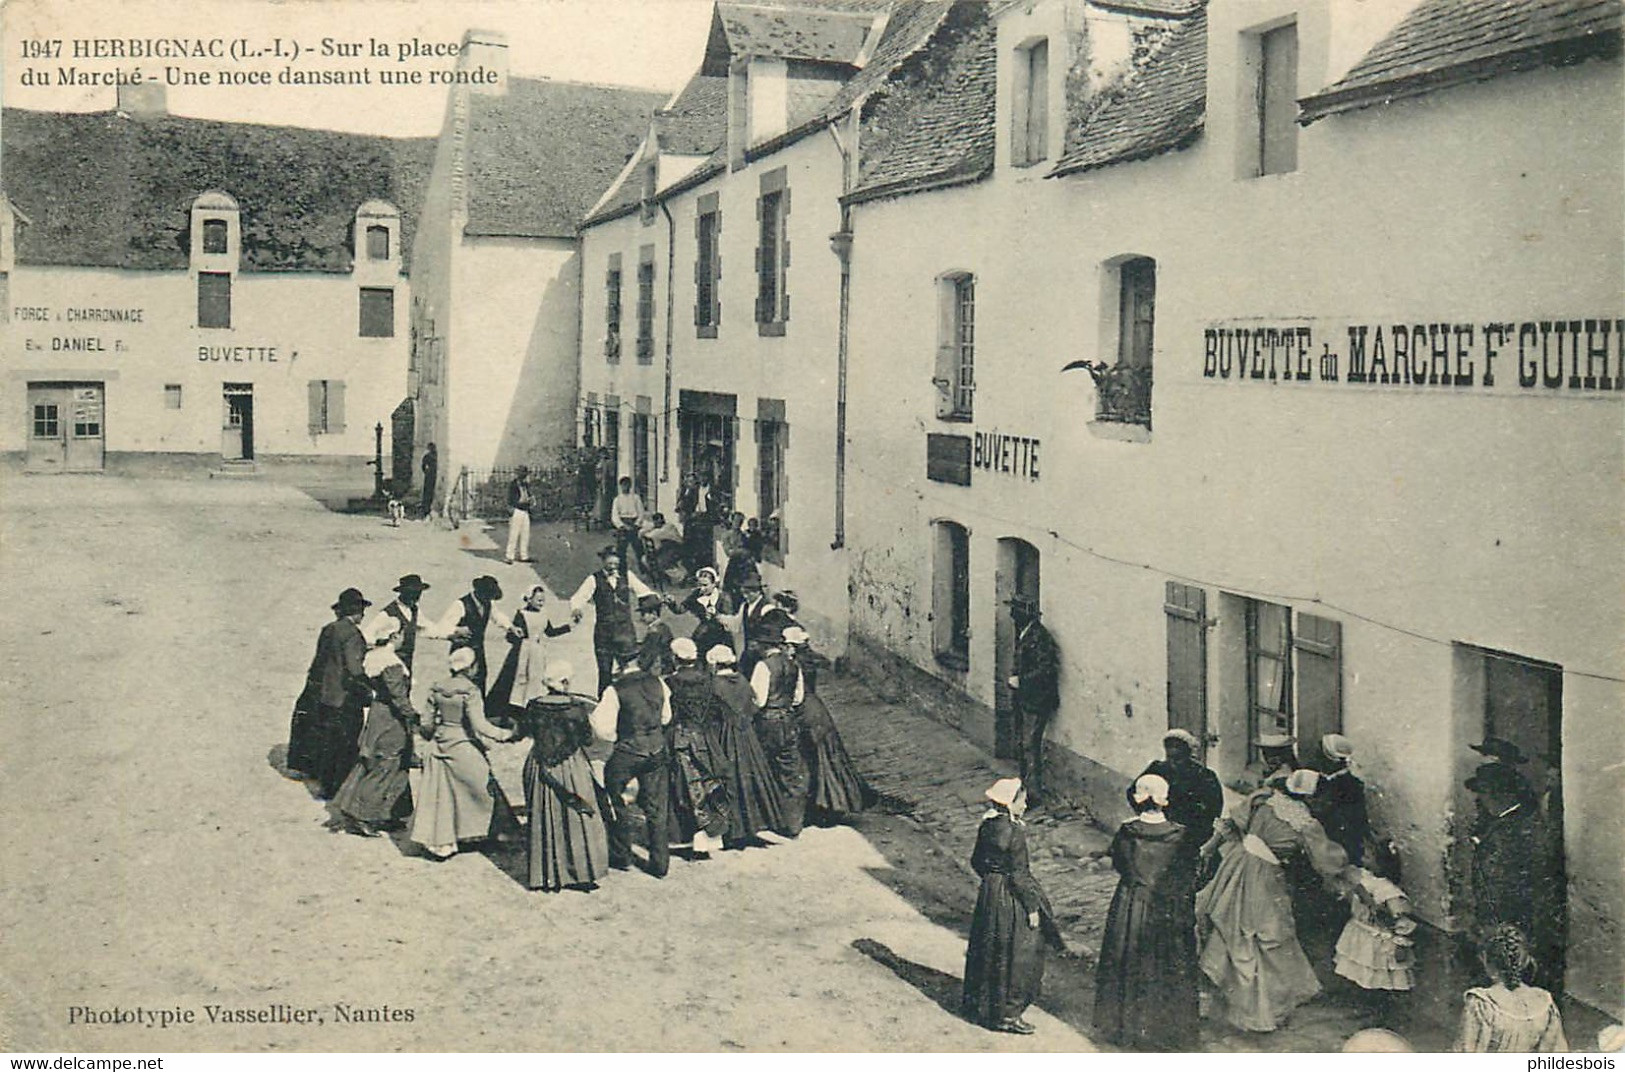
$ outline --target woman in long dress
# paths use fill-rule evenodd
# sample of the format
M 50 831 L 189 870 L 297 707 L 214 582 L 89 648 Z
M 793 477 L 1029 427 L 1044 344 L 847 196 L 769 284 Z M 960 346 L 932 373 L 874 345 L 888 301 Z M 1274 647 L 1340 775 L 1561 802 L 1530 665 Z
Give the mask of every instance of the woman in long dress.
M 528 887 L 553 892 L 569 887 L 592 888 L 608 868 L 608 837 L 603 817 L 598 808 L 596 787 L 586 749 L 593 736 L 588 719 L 594 704 L 570 692 L 571 667 L 564 662 L 554 662 L 539 674 L 545 691 L 529 701 L 520 722 L 533 743 L 522 772 L 529 818 L 527 835 Z
M 529 699 L 546 691 L 539 685 L 546 657 L 541 641 L 569 633 L 572 627 L 566 607 L 563 624 L 556 624 L 546 609 L 546 587 L 537 583 L 528 590 L 507 634 L 510 649 L 485 698 L 486 719 L 495 725 L 511 727 L 525 709 Z
M 719 734 L 715 732 L 711 709 L 717 703 L 710 673 L 698 663 L 698 649 L 690 638 L 678 638 L 669 645 L 677 667 L 665 680 L 671 696 L 672 721 L 668 729 L 671 761 L 670 790 L 670 839 L 673 844 L 690 845 L 697 858 L 705 858 L 720 843 L 729 826 L 728 785 L 730 771 Z
M 1137 816 L 1119 827 L 1108 852 L 1120 880 L 1109 911 L 1097 965 L 1094 1028 L 1104 1040 L 1119 1047 L 1137 1050 L 1187 1052 L 1196 1049 L 1199 1011 L 1194 902 L 1198 845 L 1191 842 L 1183 826 L 1166 818 L 1170 784 L 1158 774 L 1144 774 L 1135 782 L 1131 794 Z
M 873 804 L 876 796 L 852 763 L 828 707 L 816 691 L 818 671 L 831 665 L 829 659 L 810 649 L 810 638 L 804 629 L 792 625 L 783 635 L 792 664 L 801 670 L 804 698 L 797 712 L 802 728 L 802 742 L 809 773 L 807 803 L 809 818 L 820 823 L 838 822 L 842 817 L 860 813 Z
M 1199 965 L 1225 1001 L 1227 1022 L 1240 1029 L 1264 1032 L 1283 1026 L 1293 1009 L 1317 995 L 1322 988 L 1298 941 L 1283 862 L 1301 854 L 1322 879 L 1344 889 L 1353 884 L 1344 850 L 1329 839 L 1306 807 L 1319 779 L 1315 771 L 1296 770 L 1287 775 L 1273 775 L 1268 786 L 1253 793 L 1219 823 L 1203 854 L 1217 847 L 1222 857 L 1214 878 L 1197 896 L 1196 910 L 1202 945 Z
M 380 829 L 401 823 L 412 810 L 407 770 L 412 756 L 412 734 L 418 730 L 419 718 L 410 699 L 410 677 L 398 653 L 406 635 L 398 618 L 381 614 L 372 634 L 373 647 L 364 658 L 363 668 L 374 695 L 359 742 L 360 756 L 332 801 L 349 832 L 364 836 L 378 836 Z
M 428 714 L 419 730 L 429 742 L 424 752 L 421 792 L 412 823 L 410 839 L 425 848 L 430 855 L 443 859 L 457 853 L 459 841 L 485 840 L 509 829 L 516 821 L 501 789 L 493 775 L 484 741 L 512 741 L 514 734 L 491 724 L 484 716 L 481 689 L 467 676 L 476 663 L 475 653 L 470 648 L 459 648 L 450 654 L 451 678 L 435 685 L 428 698 Z
M 725 848 L 741 848 L 758 842 L 759 831 L 783 829 L 787 805 L 778 781 L 754 729 L 757 707 L 750 684 L 736 673 L 737 659 L 731 646 L 715 645 L 706 656 L 713 673 L 712 685 L 715 697 L 711 709 L 711 731 L 719 747 L 728 772 L 729 821 L 723 837 Z
M 1044 968 L 1046 926 L 1053 933 L 1049 903 L 1030 869 L 1023 816 L 1027 797 L 1019 779 L 1010 778 L 997 781 L 985 794 L 992 805 L 982 819 L 971 863 L 982 880 L 972 922 L 966 961 L 962 999 L 963 1016 L 992 1030 L 1016 1034 L 1031 1034 L 1034 1028 L 1021 1015 L 1039 996 Z

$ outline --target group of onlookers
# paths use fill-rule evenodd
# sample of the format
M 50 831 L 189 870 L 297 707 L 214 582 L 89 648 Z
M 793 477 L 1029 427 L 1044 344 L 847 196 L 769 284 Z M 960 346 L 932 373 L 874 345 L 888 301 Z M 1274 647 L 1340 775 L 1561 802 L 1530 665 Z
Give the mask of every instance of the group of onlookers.
M 1399 880 L 1397 851 L 1371 834 L 1363 784 L 1351 771 L 1354 743 L 1339 733 L 1322 737 L 1313 764 L 1300 763 L 1292 739 L 1274 734 L 1254 742 L 1262 767 L 1260 783 L 1227 809 L 1218 776 L 1199 762 L 1201 743 L 1191 732 L 1175 728 L 1164 736 L 1165 757 L 1151 764 L 1126 792 L 1134 817 L 1123 823 L 1104 853 L 1120 876 L 1097 960 L 1094 1026 L 1097 1040 L 1133 1050 L 1196 1050 L 1205 988 L 1218 1016 L 1237 1029 L 1264 1033 L 1283 1027 L 1292 1011 L 1321 992 L 1323 984 L 1300 939 L 1300 927 L 1333 927 L 1324 968 L 1370 998 L 1369 1016 L 1389 1026 L 1402 1020 L 1394 999 L 1414 987 L 1416 922 Z M 1473 747 L 1488 757 L 1466 784 L 1480 803 L 1473 869 L 1473 940 L 1487 985 L 1466 991 L 1456 1048 L 1470 1053 L 1567 1050 L 1562 1022 L 1540 964 L 1542 887 L 1554 879 L 1536 873 L 1538 833 L 1508 826 L 1520 809 L 1535 811 L 1535 798 L 1510 760 L 1522 758 L 1509 743 L 1493 739 Z M 994 783 L 971 863 L 983 880 L 966 957 L 964 1015 L 994 1030 L 1025 1034 L 1034 1030 L 1021 1014 L 1039 994 L 1045 945 L 1064 949 L 1044 894 L 1029 870 L 1024 817 L 1029 802 L 1021 778 Z M 1403 1039 L 1387 1029 L 1372 1029 L 1351 1040 L 1353 1048 L 1392 1048 Z

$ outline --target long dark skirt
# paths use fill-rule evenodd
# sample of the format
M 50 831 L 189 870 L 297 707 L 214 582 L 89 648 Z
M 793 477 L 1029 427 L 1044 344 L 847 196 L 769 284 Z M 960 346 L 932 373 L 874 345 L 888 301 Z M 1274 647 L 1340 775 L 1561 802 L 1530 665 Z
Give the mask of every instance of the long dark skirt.
M 843 815 L 859 813 L 874 803 L 875 795 L 852 763 L 826 705 L 815 692 L 806 696 L 800 712 L 804 731 L 803 744 L 808 770 L 808 805 L 816 813 Z
M 597 796 L 589 762 L 583 752 L 576 751 L 546 773 L 594 807 L 597 813 L 590 817 L 566 806 L 556 790 L 542 781 L 540 765 L 533 752 L 526 760 L 523 774 L 529 817 L 527 835 L 529 888 L 555 892 L 567 886 L 592 884 L 608 870 L 608 840 L 603 811 Z
M 290 733 L 288 766 L 318 781 L 321 797 L 330 799 L 337 793 L 359 757 L 359 739 L 363 728 L 364 712 L 360 702 L 351 702 L 340 708 L 318 703 L 296 709 Z
M 791 711 L 770 709 L 761 713 L 756 724 L 757 737 L 780 788 L 784 803 L 782 824 L 772 829 L 784 837 L 797 837 L 805 825 L 809 776 L 807 760 L 802 749 L 800 722 Z
M 517 668 L 521 644 L 516 643 L 511 645 L 494 681 L 485 696 L 484 709 L 487 720 L 504 728 L 511 728 L 515 725 L 517 712 L 510 708 L 511 695 L 517 674 Z
M 1045 947 L 1041 929 L 1028 926 L 1027 915 L 1010 884 L 1010 876 L 997 872 L 984 875 L 972 922 L 966 959 L 962 1010 L 965 1017 L 990 1028 L 1004 1020 L 1017 1018 L 1039 996 L 1044 967 Z
M 765 755 L 755 730 L 750 721 L 729 716 L 718 729 L 717 741 L 729 770 L 728 799 L 731 812 L 725 838 L 732 841 L 748 840 L 761 831 L 784 829 L 787 807 L 777 778 Z
M 699 831 L 714 837 L 722 837 L 728 830 L 731 810 L 728 804 L 728 765 L 719 743 L 712 735 L 703 733 L 685 725 L 673 731 L 670 750 L 671 762 L 669 817 L 670 840 L 677 845 L 691 842 Z
M 334 806 L 348 818 L 369 823 L 383 823 L 403 819 L 412 812 L 407 767 L 412 751 L 411 735 L 407 727 L 387 704 L 378 703 L 369 712 L 359 743 L 359 757 L 333 800 Z
M 1094 1028 L 1101 1039 L 1117 1046 L 1134 1050 L 1188 1052 L 1197 1047 L 1198 1005 L 1197 954 L 1193 893 L 1187 888 L 1173 895 L 1156 895 L 1144 884 L 1121 881 L 1111 904 L 1097 966 Z

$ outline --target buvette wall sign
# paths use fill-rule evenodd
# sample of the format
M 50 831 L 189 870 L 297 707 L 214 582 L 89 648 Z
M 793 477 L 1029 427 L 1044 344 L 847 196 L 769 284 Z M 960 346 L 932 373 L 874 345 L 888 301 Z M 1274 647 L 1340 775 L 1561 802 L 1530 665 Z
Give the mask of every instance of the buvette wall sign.
M 1204 329 L 1203 377 L 1211 379 L 1287 383 L 1315 382 L 1369 385 L 1402 385 L 1453 388 L 1510 387 L 1588 392 L 1625 391 L 1625 319 L 1586 318 L 1498 322 L 1342 323 L 1315 321 L 1296 323 L 1220 322 Z

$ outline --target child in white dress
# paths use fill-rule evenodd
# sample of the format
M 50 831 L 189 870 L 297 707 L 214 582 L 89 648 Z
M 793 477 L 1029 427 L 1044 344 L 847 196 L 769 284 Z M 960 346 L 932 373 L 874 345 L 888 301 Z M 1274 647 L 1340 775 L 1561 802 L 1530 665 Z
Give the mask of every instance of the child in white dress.
M 1367 991 L 1406 992 L 1413 988 L 1413 935 L 1416 929 L 1409 902 L 1403 890 L 1392 880 L 1394 855 L 1379 853 L 1373 863 L 1378 872 L 1358 868 L 1358 879 L 1351 897 L 1351 918 L 1345 926 L 1336 945 L 1334 963 L 1335 972 Z

